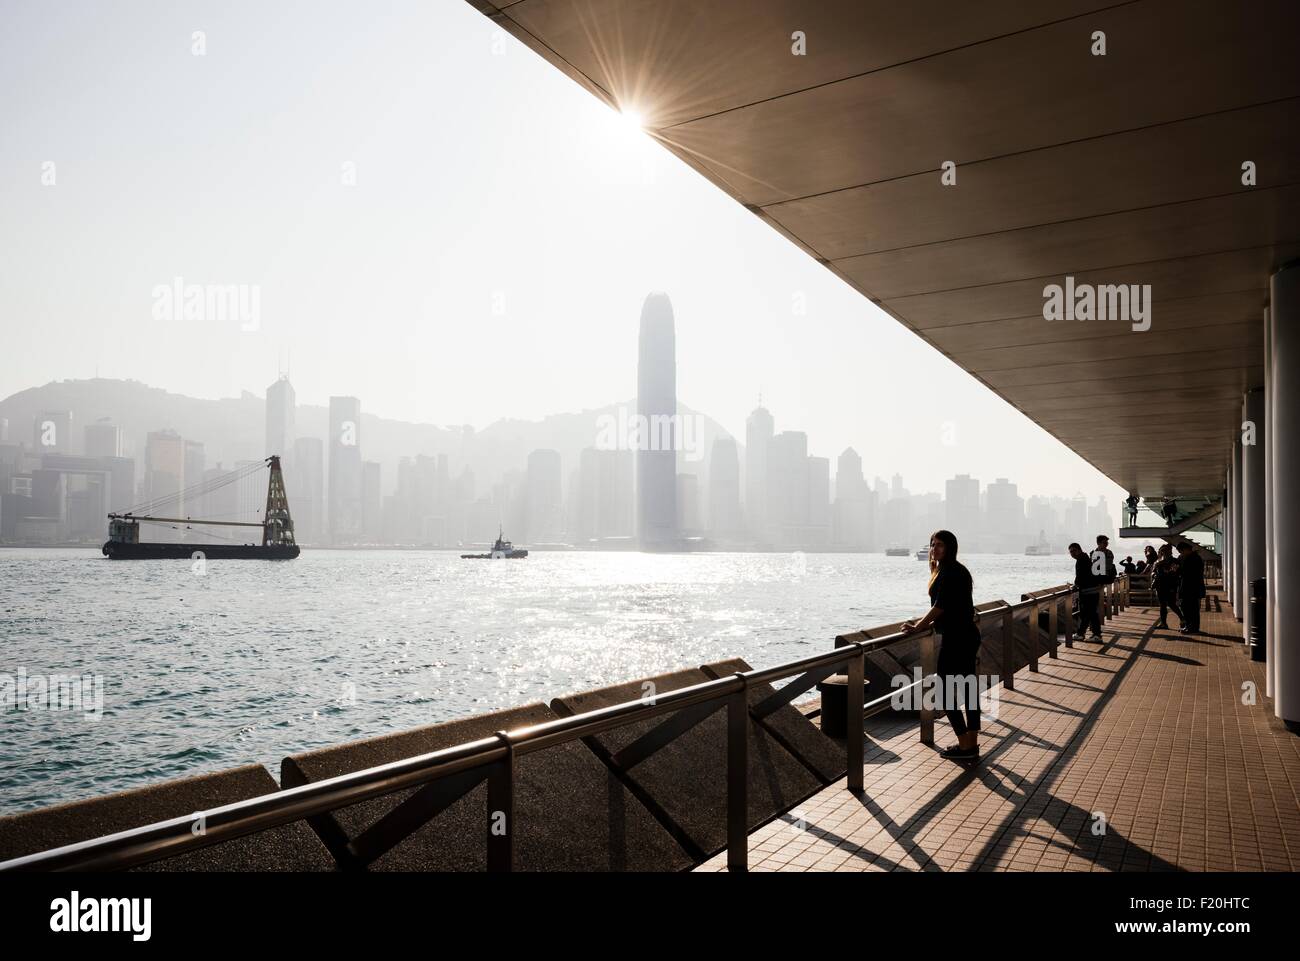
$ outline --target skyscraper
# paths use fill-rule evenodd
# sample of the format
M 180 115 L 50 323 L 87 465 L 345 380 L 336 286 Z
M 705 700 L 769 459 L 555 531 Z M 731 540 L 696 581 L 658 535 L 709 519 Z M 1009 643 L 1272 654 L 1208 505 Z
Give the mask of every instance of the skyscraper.
M 112 457 L 119 458 L 123 456 L 123 441 L 121 428 L 113 424 L 105 417 L 87 426 L 83 430 L 85 456 L 94 457 Z
M 267 389 L 265 409 L 266 432 L 264 453 L 266 456 L 277 455 L 287 459 L 291 457 L 295 438 L 295 392 L 287 377 L 283 375 Z
M 1021 553 L 1028 542 L 1026 538 L 1024 501 L 1018 494 L 1017 486 L 1004 478 L 998 478 L 986 487 L 986 519 L 988 530 L 986 549 L 996 553 Z M 1031 535 L 1036 536 L 1038 531 L 1033 531 Z
M 328 521 L 332 540 L 336 543 L 354 543 L 360 538 L 362 527 L 361 492 L 361 416 L 359 399 L 352 397 L 331 397 L 329 404 L 330 435 L 328 440 L 329 446 Z
M 147 433 L 145 479 L 146 499 L 152 501 L 179 492 L 184 485 L 185 445 L 179 434 L 174 431 L 167 430 Z
M 801 540 L 808 546 L 825 546 L 830 543 L 831 525 L 830 492 L 830 462 L 828 458 L 810 456 L 806 459 L 808 480 L 807 532 Z
M 699 480 L 698 475 L 683 473 L 676 476 L 677 530 L 683 534 L 697 534 L 701 526 Z
M 810 488 L 810 473 L 807 449 L 807 434 L 796 431 L 784 431 L 772 438 L 768 460 L 768 500 L 770 508 L 769 527 L 773 534 L 774 546 L 790 548 L 806 545 L 809 524 Z
M 752 538 L 761 543 L 770 539 L 768 528 L 768 459 L 769 449 L 774 433 L 774 421 L 771 414 L 760 405 L 748 416 L 746 424 L 746 447 L 745 510 L 747 526 Z
M 369 543 L 377 543 L 381 537 L 382 505 L 381 480 L 381 466 L 378 462 L 364 461 L 362 465 L 361 496 L 362 530 L 365 541 Z
M 713 442 L 708 463 L 708 491 L 707 526 L 712 537 L 721 540 L 735 540 L 741 533 L 739 458 L 736 442 L 732 437 L 719 437 Z
M 184 443 L 184 468 L 183 472 L 184 484 L 187 488 L 197 483 L 205 475 L 206 461 L 204 446 L 201 442 L 186 439 Z M 201 498 L 191 493 L 186 495 L 181 508 L 183 512 L 182 516 L 193 517 L 203 517 Z
M 850 446 L 838 458 L 835 485 L 836 491 L 833 521 L 833 541 L 837 546 L 869 549 L 872 545 L 873 512 L 872 507 L 874 494 L 868 486 L 863 474 L 861 457 Z
M 526 539 L 532 543 L 554 543 L 559 541 L 562 527 L 562 492 L 561 487 L 562 469 L 560 453 L 549 448 L 531 451 L 527 459 L 526 496 L 527 500 L 526 527 Z
M 324 455 L 322 441 L 316 437 L 299 437 L 294 442 L 292 475 L 286 475 L 291 515 L 294 519 L 295 538 L 298 543 L 317 543 L 322 539 L 324 514 Z
M 665 293 L 651 292 L 643 304 L 639 331 L 637 408 L 641 429 L 636 452 L 637 502 L 637 535 L 642 549 L 672 548 L 677 540 L 675 341 L 674 317 L 669 299 Z
M 959 545 L 969 553 L 975 550 L 982 528 L 982 517 L 979 481 L 964 473 L 945 482 L 945 508 L 946 526 L 958 539 Z
M 607 538 L 629 538 L 634 534 L 633 483 L 634 467 L 633 452 L 629 450 L 605 450 L 586 448 L 581 452 L 576 503 L 576 515 L 569 523 L 577 541 L 585 542 Z

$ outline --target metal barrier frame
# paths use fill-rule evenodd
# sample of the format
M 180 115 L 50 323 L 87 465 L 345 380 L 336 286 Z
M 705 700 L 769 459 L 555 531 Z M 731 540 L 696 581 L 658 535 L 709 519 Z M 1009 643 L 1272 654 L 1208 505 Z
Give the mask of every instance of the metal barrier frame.
M 761 669 L 754 669 L 669 692 L 531 726 L 496 732 L 493 736 L 258 797 L 1 862 L 0 871 L 122 870 L 189 852 L 404 790 L 424 787 L 459 774 L 468 775 L 441 795 L 459 797 L 486 778 L 488 786 L 486 827 L 488 871 L 513 870 L 514 769 L 519 757 L 659 716 L 699 708 L 692 724 L 725 707 L 727 714 L 727 857 L 729 871 L 746 871 L 748 864 L 748 738 L 750 717 L 763 718 L 843 667 L 848 679 L 848 717 L 861 717 L 934 674 L 937 659 L 934 631 L 896 633 L 855 641 L 842 634 L 832 650 Z M 864 704 L 864 656 L 909 636 L 921 641 L 922 678 Z M 1037 672 L 1038 612 L 1042 603 L 1053 601 L 1051 620 L 1055 629 L 1057 605 L 1070 603 L 1078 589 L 1067 585 L 1041 596 L 995 609 L 1003 618 L 1004 653 L 1009 648 L 1014 615 L 1021 611 L 1030 611 L 1031 671 Z M 863 791 L 865 734 L 861 723 L 848 725 L 846 789 L 858 795 Z M 748 706 L 749 686 L 795 678 L 753 709 Z M 933 745 L 935 711 L 920 711 L 920 742 Z M 1127 576 L 1101 588 L 1106 598 L 1127 599 Z M 1014 663 L 1004 656 L 1002 683 L 1013 689 Z M 389 833 L 385 839 L 395 845 L 406 835 Z M 367 847 L 371 829 L 355 840 Z M 505 831 L 493 831 L 503 815 Z

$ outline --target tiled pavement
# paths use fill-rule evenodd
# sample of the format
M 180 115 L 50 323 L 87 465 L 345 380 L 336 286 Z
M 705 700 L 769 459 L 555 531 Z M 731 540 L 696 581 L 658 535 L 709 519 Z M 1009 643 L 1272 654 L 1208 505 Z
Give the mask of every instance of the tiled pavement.
M 1263 665 L 1249 660 L 1241 641 L 1241 629 L 1221 593 L 1211 591 L 1200 637 L 1153 629 L 1155 611 L 1134 606 L 1105 624 L 1104 643 L 1076 642 L 1074 649 L 1059 648 L 1059 659 L 1041 658 L 1041 673 L 1019 672 L 1015 691 L 1002 692 L 998 720 L 985 719 L 980 766 L 968 771 L 919 743 L 916 723 L 869 719 L 864 795 L 854 796 L 841 780 L 750 836 L 750 870 L 1001 870 L 1029 871 L 1300 870 L 1300 739 L 1274 719 L 1264 692 Z M 955 741 L 945 719 L 935 721 L 938 746 Z M 696 870 L 726 870 L 725 851 Z M 1242 704 L 1247 681 L 1255 684 L 1257 704 Z

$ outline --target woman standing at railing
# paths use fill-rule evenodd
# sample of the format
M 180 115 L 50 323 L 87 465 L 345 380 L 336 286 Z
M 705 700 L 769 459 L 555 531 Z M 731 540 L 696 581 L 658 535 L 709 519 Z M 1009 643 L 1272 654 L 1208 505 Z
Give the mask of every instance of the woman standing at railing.
M 942 751 L 940 756 L 961 761 L 979 761 L 978 733 L 980 724 L 977 677 L 980 636 L 973 605 L 973 579 L 966 567 L 957 560 L 958 544 L 956 537 L 946 529 L 933 533 L 930 543 L 930 565 L 929 594 L 931 609 L 918 621 L 907 621 L 902 631 L 910 633 L 933 627 L 941 640 L 936 671 L 947 716 L 958 739 L 958 744 Z

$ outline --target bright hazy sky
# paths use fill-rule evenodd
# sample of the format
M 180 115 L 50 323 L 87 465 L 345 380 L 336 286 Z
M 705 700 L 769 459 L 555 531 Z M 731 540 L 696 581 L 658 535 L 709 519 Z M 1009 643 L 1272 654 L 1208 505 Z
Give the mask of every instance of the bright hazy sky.
M 806 430 L 811 453 L 833 458 L 849 444 L 862 453 L 867 476 L 900 472 L 911 491 L 938 490 L 955 473 L 1016 480 L 1022 493 L 1106 495 L 1117 521 L 1122 492 L 1091 467 L 669 154 L 460 0 L 384 3 L 4 0 L 0 22 L 0 396 L 60 378 L 122 377 L 204 398 L 263 392 L 288 358 L 299 402 L 321 404 L 332 394 L 355 394 L 367 412 L 400 419 L 483 427 L 502 416 L 532 418 L 629 399 L 634 395 L 638 313 L 649 290 L 668 292 L 676 314 L 679 398 L 741 437 L 760 390 L 780 429 Z M 260 327 L 244 332 L 238 322 L 154 320 L 152 290 L 179 276 L 187 283 L 261 285 Z M 191 54 L 194 31 L 205 32 L 206 56 Z M 355 164 L 356 186 L 341 184 L 344 163 Z M 54 161 L 55 186 L 40 182 L 45 162 Z M 792 312 L 797 294 L 806 300 L 806 316 Z M 955 445 L 940 441 L 952 421 Z

